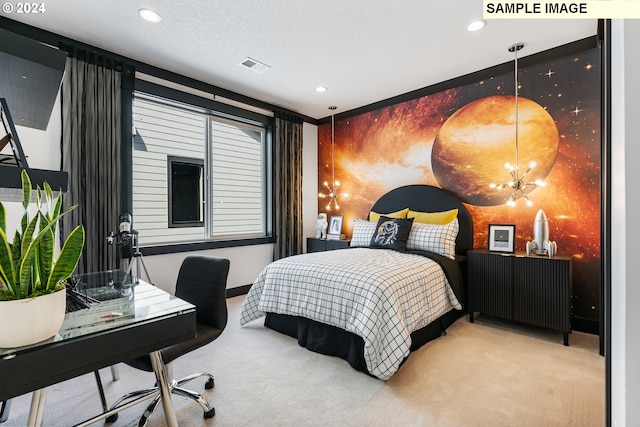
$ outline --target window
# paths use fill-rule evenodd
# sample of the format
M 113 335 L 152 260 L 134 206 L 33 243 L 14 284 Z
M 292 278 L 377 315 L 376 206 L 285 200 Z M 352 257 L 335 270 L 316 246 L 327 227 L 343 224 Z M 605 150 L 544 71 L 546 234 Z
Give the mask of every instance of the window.
M 268 125 L 197 106 L 136 92 L 133 104 L 134 141 L 132 158 L 133 214 L 141 246 L 174 245 L 178 243 L 251 239 L 268 237 L 270 233 L 270 182 Z
M 211 163 L 212 167 L 211 194 L 212 209 L 211 218 L 211 236 L 223 236 L 229 234 L 249 235 L 254 234 L 265 235 L 265 206 L 263 193 L 265 172 L 263 149 L 264 131 L 256 127 L 238 124 L 228 120 L 211 119 Z
M 167 185 L 169 200 L 168 206 L 169 218 L 169 227 L 175 227 L 204 226 L 204 199 L 203 160 L 191 159 L 169 156 L 168 161 L 168 177 L 169 181 Z

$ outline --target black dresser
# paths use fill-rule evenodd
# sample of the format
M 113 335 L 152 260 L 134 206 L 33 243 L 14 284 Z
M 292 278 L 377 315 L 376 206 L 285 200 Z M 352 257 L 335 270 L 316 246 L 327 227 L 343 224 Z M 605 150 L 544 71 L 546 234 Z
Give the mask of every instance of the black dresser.
M 474 321 L 474 311 L 493 316 L 556 330 L 563 332 L 564 344 L 569 345 L 568 335 L 571 330 L 572 255 L 557 255 L 551 258 L 537 255 L 526 256 L 526 253 L 505 254 L 480 250 L 468 251 L 468 291 L 470 322 Z

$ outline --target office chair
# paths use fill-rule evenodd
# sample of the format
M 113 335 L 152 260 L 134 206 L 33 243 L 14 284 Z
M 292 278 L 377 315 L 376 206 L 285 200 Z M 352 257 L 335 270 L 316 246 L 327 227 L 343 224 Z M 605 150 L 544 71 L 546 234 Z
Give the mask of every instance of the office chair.
M 214 387 L 214 379 L 212 375 L 205 372 L 194 374 L 176 381 L 172 377 L 172 368 L 171 363 L 178 358 L 215 340 L 223 331 L 227 322 L 226 285 L 230 263 L 228 259 L 209 256 L 192 255 L 186 257 L 181 265 L 177 280 L 175 295 L 180 298 L 196 306 L 197 330 L 197 336 L 187 341 L 162 349 L 160 353 L 168 374 L 171 392 L 193 399 L 201 406 L 204 412 L 204 418 L 212 418 L 215 414 L 215 408 L 210 406 L 206 398 L 196 392 L 182 388 L 182 385 L 196 378 L 204 376 L 208 378 L 205 384 L 205 389 L 210 389 Z M 160 391 L 157 383 L 153 388 L 137 391 L 124 395 L 112 406 L 111 410 L 126 406 L 127 400 L 149 394 L 156 394 L 139 421 L 139 426 L 144 426 L 160 401 Z M 123 362 L 130 366 L 144 371 L 153 372 L 151 358 L 147 355 Z M 106 419 L 107 422 L 114 422 L 117 418 L 117 413 Z M 99 392 L 103 395 L 102 383 L 98 381 Z

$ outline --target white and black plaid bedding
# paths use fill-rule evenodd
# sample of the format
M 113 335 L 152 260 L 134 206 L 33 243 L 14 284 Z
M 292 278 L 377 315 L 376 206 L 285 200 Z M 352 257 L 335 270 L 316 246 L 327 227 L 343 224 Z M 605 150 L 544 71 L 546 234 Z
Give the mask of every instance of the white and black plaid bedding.
M 267 266 L 255 281 L 242 305 L 241 318 L 242 325 L 266 315 L 270 312 L 304 317 L 341 328 L 364 338 L 364 355 L 368 371 L 373 375 L 384 380 L 390 378 L 409 354 L 411 344 L 410 333 L 428 324 L 452 308 L 462 309 L 441 267 L 434 261 L 423 256 L 383 249 L 352 248 L 293 256 L 279 260 Z

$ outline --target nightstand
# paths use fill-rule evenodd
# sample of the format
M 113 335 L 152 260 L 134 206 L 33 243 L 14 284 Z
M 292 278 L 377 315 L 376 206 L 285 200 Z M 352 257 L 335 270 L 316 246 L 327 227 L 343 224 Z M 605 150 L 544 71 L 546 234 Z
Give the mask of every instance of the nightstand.
M 570 320 L 571 312 L 572 278 L 572 255 L 558 255 L 551 257 L 534 255 L 528 256 L 523 251 L 512 254 L 495 253 L 484 250 L 470 250 L 468 254 L 468 292 L 470 321 L 473 322 L 474 311 L 493 316 L 556 330 L 563 332 L 564 345 L 569 345 L 568 335 L 571 330 Z
M 350 240 L 329 240 L 313 238 L 307 238 L 307 253 L 318 252 L 331 250 L 348 248 L 350 244 Z

